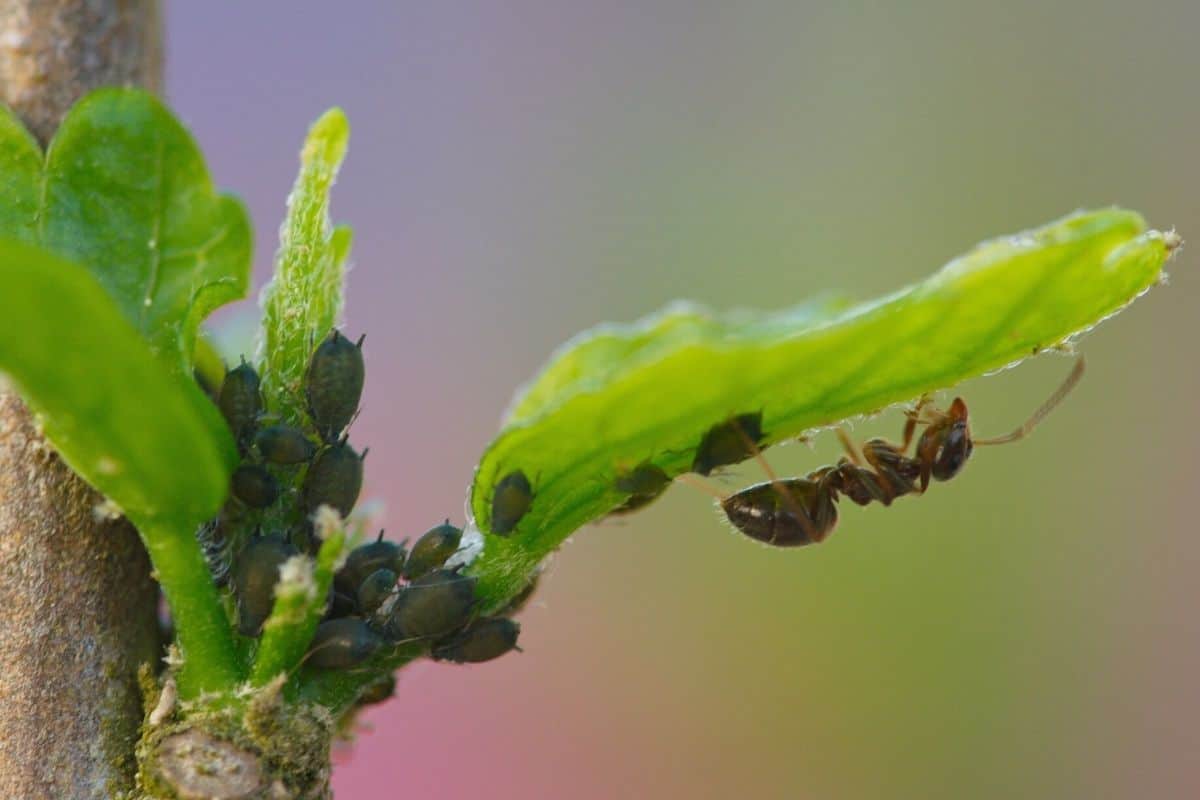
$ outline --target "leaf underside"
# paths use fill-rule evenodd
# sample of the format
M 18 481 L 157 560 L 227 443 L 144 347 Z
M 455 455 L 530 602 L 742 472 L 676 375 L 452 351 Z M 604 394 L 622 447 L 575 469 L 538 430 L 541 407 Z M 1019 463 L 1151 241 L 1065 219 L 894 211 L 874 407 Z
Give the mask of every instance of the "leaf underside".
M 993 371 L 1065 343 L 1123 307 L 1155 283 L 1178 238 L 1148 230 L 1138 214 L 1112 209 L 1072 215 L 1039 229 L 983 243 L 918 284 L 881 299 L 850 307 L 836 299 L 819 300 L 777 314 L 712 314 L 696 306 L 676 305 L 629 326 L 603 326 L 568 342 L 515 401 L 501 431 L 482 457 L 472 486 L 470 508 L 485 545 L 469 569 L 479 577 L 484 604 L 493 609 L 522 588 L 540 561 L 577 528 L 610 512 L 630 497 L 613 486 L 618 474 L 648 460 L 673 477 L 689 471 L 702 435 L 712 426 L 739 414 L 761 412 L 766 446 Z M 534 484 L 532 505 L 509 536 L 491 535 L 491 505 L 495 484 L 518 469 Z

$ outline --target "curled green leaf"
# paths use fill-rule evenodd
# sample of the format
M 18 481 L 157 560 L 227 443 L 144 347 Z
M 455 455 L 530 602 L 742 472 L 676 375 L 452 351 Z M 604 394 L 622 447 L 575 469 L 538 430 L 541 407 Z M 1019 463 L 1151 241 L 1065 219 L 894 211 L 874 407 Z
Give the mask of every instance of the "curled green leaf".
M 310 130 L 301 153 L 301 169 L 289 199 L 287 216 L 281 230 L 275 275 L 263 292 L 262 348 L 260 370 L 264 378 L 264 393 L 268 407 L 293 424 L 302 422 L 301 387 L 308 359 L 314 347 L 337 322 L 342 312 L 344 264 L 351 248 L 352 234 L 348 226 L 333 227 L 328 212 L 330 192 L 347 149 L 350 127 L 343 112 L 335 107 L 320 117 Z
M 521 589 L 542 559 L 576 529 L 611 512 L 631 498 L 618 487 L 619 478 L 641 464 L 652 464 L 672 478 L 690 470 L 701 438 L 713 426 L 738 414 L 760 414 L 765 446 L 985 374 L 1071 340 L 1132 301 L 1159 279 L 1162 267 L 1179 239 L 1150 230 L 1134 212 L 1113 209 L 1072 215 L 1041 228 L 981 244 L 924 281 L 882 299 L 843 309 L 833 300 L 771 315 L 715 315 L 695 307 L 676 307 L 629 326 L 604 326 L 564 347 L 517 400 L 501 432 L 482 457 L 471 490 L 470 509 L 483 541 L 469 569 L 478 576 L 485 607 L 494 608 Z M 525 475 L 533 488 L 531 501 L 514 526 L 505 508 L 505 537 L 492 533 L 496 487 L 506 486 L 506 505 L 515 474 Z

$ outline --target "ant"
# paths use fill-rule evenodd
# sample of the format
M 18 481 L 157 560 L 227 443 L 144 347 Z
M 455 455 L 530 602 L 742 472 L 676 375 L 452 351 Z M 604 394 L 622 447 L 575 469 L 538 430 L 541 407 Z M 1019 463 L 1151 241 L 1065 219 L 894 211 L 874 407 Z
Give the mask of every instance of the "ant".
M 1025 438 L 1072 390 L 1084 374 L 1084 361 L 1081 356 L 1063 383 L 1021 426 L 1006 435 L 987 439 L 973 439 L 969 428 L 967 406 L 960 396 L 944 411 L 928 406 L 929 398 L 924 396 L 908 413 L 900 446 L 878 438 L 863 443 L 861 460 L 843 428 L 836 431 L 848 455 L 833 465 L 824 466 L 803 477 L 778 479 L 752 441 L 749 445 L 771 479 L 727 496 L 718 496 L 722 509 L 733 526 L 751 538 L 775 546 L 788 547 L 822 542 L 833 530 L 838 519 L 836 502 L 842 494 L 861 507 L 876 501 L 888 507 L 895 498 L 909 494 L 924 494 L 932 481 L 947 481 L 959 474 L 976 446 L 1007 444 Z M 906 455 L 920 424 L 927 426 L 917 439 L 913 456 Z

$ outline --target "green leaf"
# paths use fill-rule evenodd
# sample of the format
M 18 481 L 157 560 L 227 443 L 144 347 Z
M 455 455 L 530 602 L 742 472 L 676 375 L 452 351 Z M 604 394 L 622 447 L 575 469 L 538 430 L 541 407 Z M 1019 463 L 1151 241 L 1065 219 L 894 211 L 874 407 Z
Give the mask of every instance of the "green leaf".
M 344 266 L 353 239 L 349 227 L 333 227 L 328 214 L 329 195 L 348 146 L 349 124 L 340 108 L 327 111 L 310 129 L 301 154 L 301 168 L 288 203 L 288 213 L 281 230 L 281 244 L 273 279 L 263 292 L 261 375 L 267 407 L 295 425 L 303 421 L 302 382 L 314 343 L 324 338 L 337 322 L 342 312 Z
M 174 370 L 190 373 L 198 326 L 214 308 L 245 295 L 249 284 L 251 233 L 244 207 L 235 198 L 215 193 L 196 142 L 165 107 L 149 93 L 130 89 L 104 89 L 91 93 L 72 108 L 58 130 L 43 161 L 36 143 L 9 110 L 0 114 L 0 174 L 4 175 L 4 195 L 0 200 L 0 234 L 39 245 L 91 270 L 159 357 Z
M 0 240 L 0 284 L 3 288 L 4 313 L 0 315 L 0 365 L 32 408 L 40 414 L 46 436 L 70 467 L 127 513 L 142 535 L 175 615 L 179 641 L 187 660 L 179 681 L 185 696 L 230 684 L 236 677 L 230 633 L 194 534 L 197 524 L 214 515 L 224 501 L 229 475 L 238 457 L 229 436 L 214 435 L 225 427 L 220 415 L 189 376 L 167 369 L 89 271 L 34 246 Z
M 470 507 L 484 546 L 469 568 L 478 576 L 485 606 L 493 610 L 522 588 L 539 562 L 577 528 L 606 514 L 629 498 L 613 486 L 619 472 L 649 459 L 673 478 L 689 470 L 700 438 L 712 426 L 737 414 L 762 412 L 766 444 L 780 442 L 858 414 L 869 413 L 995 370 L 1070 340 L 1117 311 L 1154 284 L 1178 237 L 1147 230 L 1136 213 L 1114 209 L 1073 215 L 1042 228 L 982 244 L 922 282 L 884 298 L 840 311 L 835 300 L 767 316 L 710 314 L 693 306 L 676 307 L 629 326 L 608 326 L 581 336 L 559 353 L 516 402 L 503 429 L 482 457 L 472 487 Z M 532 505 L 507 538 L 491 534 L 491 502 L 496 484 L 517 469 L 533 483 Z

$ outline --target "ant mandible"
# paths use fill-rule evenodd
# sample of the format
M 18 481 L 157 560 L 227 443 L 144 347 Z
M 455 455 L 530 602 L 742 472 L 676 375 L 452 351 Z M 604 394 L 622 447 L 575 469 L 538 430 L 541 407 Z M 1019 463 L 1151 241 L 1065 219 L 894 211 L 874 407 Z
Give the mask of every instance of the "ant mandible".
M 819 543 L 830 534 L 838 522 L 837 502 L 841 494 L 862 507 L 874 501 L 887 506 L 898 496 L 924 493 L 932 480 L 947 481 L 959 474 L 976 446 L 996 445 L 1017 441 L 1028 435 L 1072 390 L 1084 374 L 1084 360 L 1081 356 L 1063 383 L 1021 426 L 1006 435 L 987 439 L 973 439 L 968 422 L 967 406 L 958 396 L 945 412 L 928 406 L 926 397 L 908 413 L 900 446 L 881 439 L 871 439 L 863 444 L 861 461 L 843 428 L 836 431 L 848 455 L 833 465 L 822 467 L 803 477 L 778 479 L 754 445 L 754 452 L 771 479 L 720 499 L 722 509 L 733 526 L 749 537 L 774 546 L 787 547 Z M 927 426 L 917 440 L 913 457 L 906 455 L 920 423 Z

